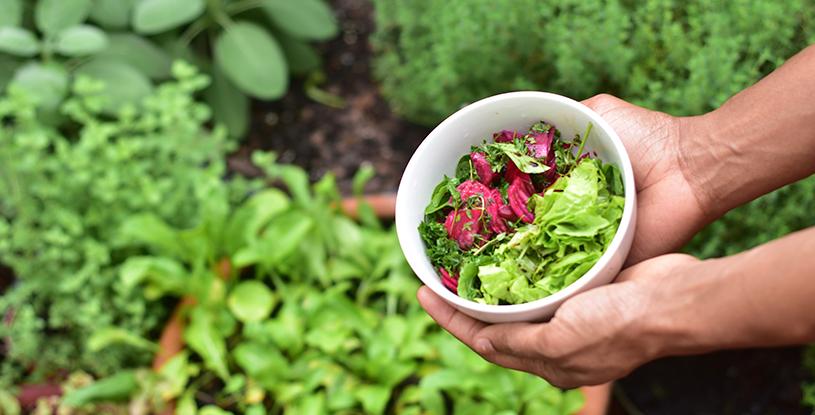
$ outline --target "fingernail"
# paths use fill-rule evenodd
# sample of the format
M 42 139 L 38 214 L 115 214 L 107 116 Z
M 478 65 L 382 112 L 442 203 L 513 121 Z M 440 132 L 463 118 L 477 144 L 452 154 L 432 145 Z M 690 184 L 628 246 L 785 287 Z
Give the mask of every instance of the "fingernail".
M 489 339 L 485 338 L 481 338 L 476 340 L 475 346 L 478 353 L 485 354 L 489 354 L 495 351 L 493 345 Z

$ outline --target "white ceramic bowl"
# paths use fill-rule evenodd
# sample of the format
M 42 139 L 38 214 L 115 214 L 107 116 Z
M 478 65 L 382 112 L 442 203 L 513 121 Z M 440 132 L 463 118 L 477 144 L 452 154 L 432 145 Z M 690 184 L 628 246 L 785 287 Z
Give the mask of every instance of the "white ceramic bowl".
M 421 281 L 447 302 L 462 312 L 480 320 L 492 323 L 545 320 L 552 317 L 556 310 L 566 299 L 579 293 L 611 282 L 619 272 L 630 250 L 635 228 L 636 194 L 632 167 L 622 142 L 606 121 L 591 109 L 576 101 L 559 95 L 542 92 L 525 91 L 507 93 L 486 98 L 465 107 L 448 117 L 429 134 L 413 155 L 403 175 L 397 195 L 395 220 L 400 245 L 410 265 Z M 494 133 L 504 129 L 525 131 L 534 123 L 542 119 L 555 125 L 566 139 L 574 137 L 575 133 L 583 134 L 589 121 L 594 125 L 586 148 L 597 152 L 600 158 L 621 168 L 625 189 L 624 211 L 618 230 L 608 249 L 588 272 L 566 288 L 548 297 L 524 304 L 510 305 L 486 305 L 464 299 L 447 290 L 442 284 L 439 276 L 426 255 L 425 247 L 417 229 L 423 218 L 423 212 L 430 200 L 432 192 L 444 175 L 453 176 L 458 159 L 469 152 L 471 146 L 480 144 Z

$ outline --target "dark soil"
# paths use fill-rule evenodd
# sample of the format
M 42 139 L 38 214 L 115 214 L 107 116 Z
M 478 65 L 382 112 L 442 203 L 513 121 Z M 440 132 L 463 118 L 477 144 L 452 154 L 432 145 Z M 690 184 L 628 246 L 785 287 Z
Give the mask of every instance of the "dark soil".
M 229 163 L 233 171 L 252 172 L 248 157 L 254 149 L 262 149 L 276 151 L 280 161 L 299 165 L 305 168 L 315 180 L 330 171 L 336 175 L 342 191 L 349 193 L 351 178 L 363 163 L 371 164 L 377 173 L 366 188 L 367 192 L 395 192 L 402 173 L 412 153 L 430 130 L 402 120 L 391 112 L 379 93 L 371 73 L 371 48 L 367 40 L 374 28 L 371 2 L 364 0 L 337 0 L 332 2 L 341 26 L 341 35 L 322 46 L 323 70 L 328 76 L 321 89 L 343 99 L 346 104 L 342 109 L 333 108 L 310 99 L 304 91 L 304 80 L 295 80 L 287 96 L 277 102 L 254 102 L 251 131 L 242 148 L 230 158 Z
M 700 356 L 669 358 L 656 361 L 642 367 L 618 383 L 615 393 L 615 414 L 715 415 L 746 414 L 796 414 L 805 415 L 813 413 L 802 407 L 800 386 L 806 375 L 801 365 L 802 348 L 779 348 L 730 351 L 726 351 Z
M 330 171 L 337 175 L 343 191 L 348 192 L 354 172 L 364 163 L 371 163 L 378 175 L 369 185 L 368 192 L 390 192 L 396 190 L 402 172 L 411 154 L 428 132 L 428 128 L 406 122 L 391 112 L 379 93 L 371 75 L 371 49 L 367 38 L 373 30 L 372 5 L 366 0 L 334 0 L 333 4 L 342 27 L 342 35 L 321 47 L 327 81 L 320 88 L 345 100 L 347 105 L 339 110 L 314 101 L 305 94 L 302 81 L 295 81 L 289 94 L 282 100 L 270 103 L 255 102 L 253 112 L 253 124 L 247 143 L 230 158 L 230 166 L 234 171 L 252 172 L 248 156 L 256 148 L 278 152 L 280 161 L 298 164 L 307 169 L 315 179 Z M 663 359 L 644 366 L 617 384 L 613 414 L 808 414 L 800 404 L 800 384 L 803 378 L 800 348 L 718 352 L 702 356 Z

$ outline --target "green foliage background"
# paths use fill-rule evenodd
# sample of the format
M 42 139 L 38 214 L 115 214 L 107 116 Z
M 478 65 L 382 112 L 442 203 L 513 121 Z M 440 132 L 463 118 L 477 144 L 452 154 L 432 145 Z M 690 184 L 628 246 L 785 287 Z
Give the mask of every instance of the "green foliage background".
M 484 0 L 375 0 L 377 30 L 372 41 L 378 56 L 375 63 L 375 73 L 381 84 L 383 93 L 396 111 L 417 122 L 434 124 L 463 105 L 492 94 L 521 89 L 545 90 L 581 99 L 607 91 L 638 104 L 679 115 L 699 113 L 721 104 L 725 99 L 770 71 L 815 38 L 815 3 L 811 0 L 739 0 L 723 2 L 658 0 L 550 1 L 522 0 L 507 2 Z

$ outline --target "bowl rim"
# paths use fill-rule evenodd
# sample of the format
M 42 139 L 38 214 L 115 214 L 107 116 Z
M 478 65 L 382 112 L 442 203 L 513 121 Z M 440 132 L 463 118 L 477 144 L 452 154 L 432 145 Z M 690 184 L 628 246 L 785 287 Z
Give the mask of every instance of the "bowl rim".
M 395 219 L 398 239 L 404 253 L 406 245 L 413 243 L 408 239 L 416 236 L 417 231 L 400 212 L 404 211 L 407 199 L 414 196 L 401 191 L 403 187 L 421 167 L 418 162 L 428 150 L 429 143 L 442 137 L 440 133 L 446 126 L 479 108 L 494 105 L 503 101 L 519 99 L 535 99 L 545 101 L 554 101 L 565 105 L 575 111 L 585 114 L 596 127 L 606 132 L 613 147 L 620 157 L 624 186 L 624 201 L 623 214 L 614 237 L 608 247 L 597 262 L 583 275 L 567 287 L 549 296 L 527 303 L 507 305 L 494 305 L 484 304 L 462 298 L 443 287 L 440 291 L 435 285 L 429 283 L 429 278 L 441 278 L 435 271 L 432 277 L 416 271 L 421 268 L 419 258 L 406 256 L 407 261 L 419 279 L 447 302 L 474 312 L 496 315 L 510 315 L 540 309 L 561 302 L 579 292 L 596 277 L 608 264 L 622 245 L 625 235 L 632 224 L 636 201 L 636 190 L 632 165 L 627 152 L 619 136 L 601 116 L 589 107 L 573 99 L 553 93 L 538 91 L 517 91 L 490 96 L 465 106 L 449 116 L 434 128 L 425 138 L 411 157 L 401 179 L 397 193 Z M 427 260 L 426 248 L 420 236 L 421 252 L 425 257 L 420 260 Z

